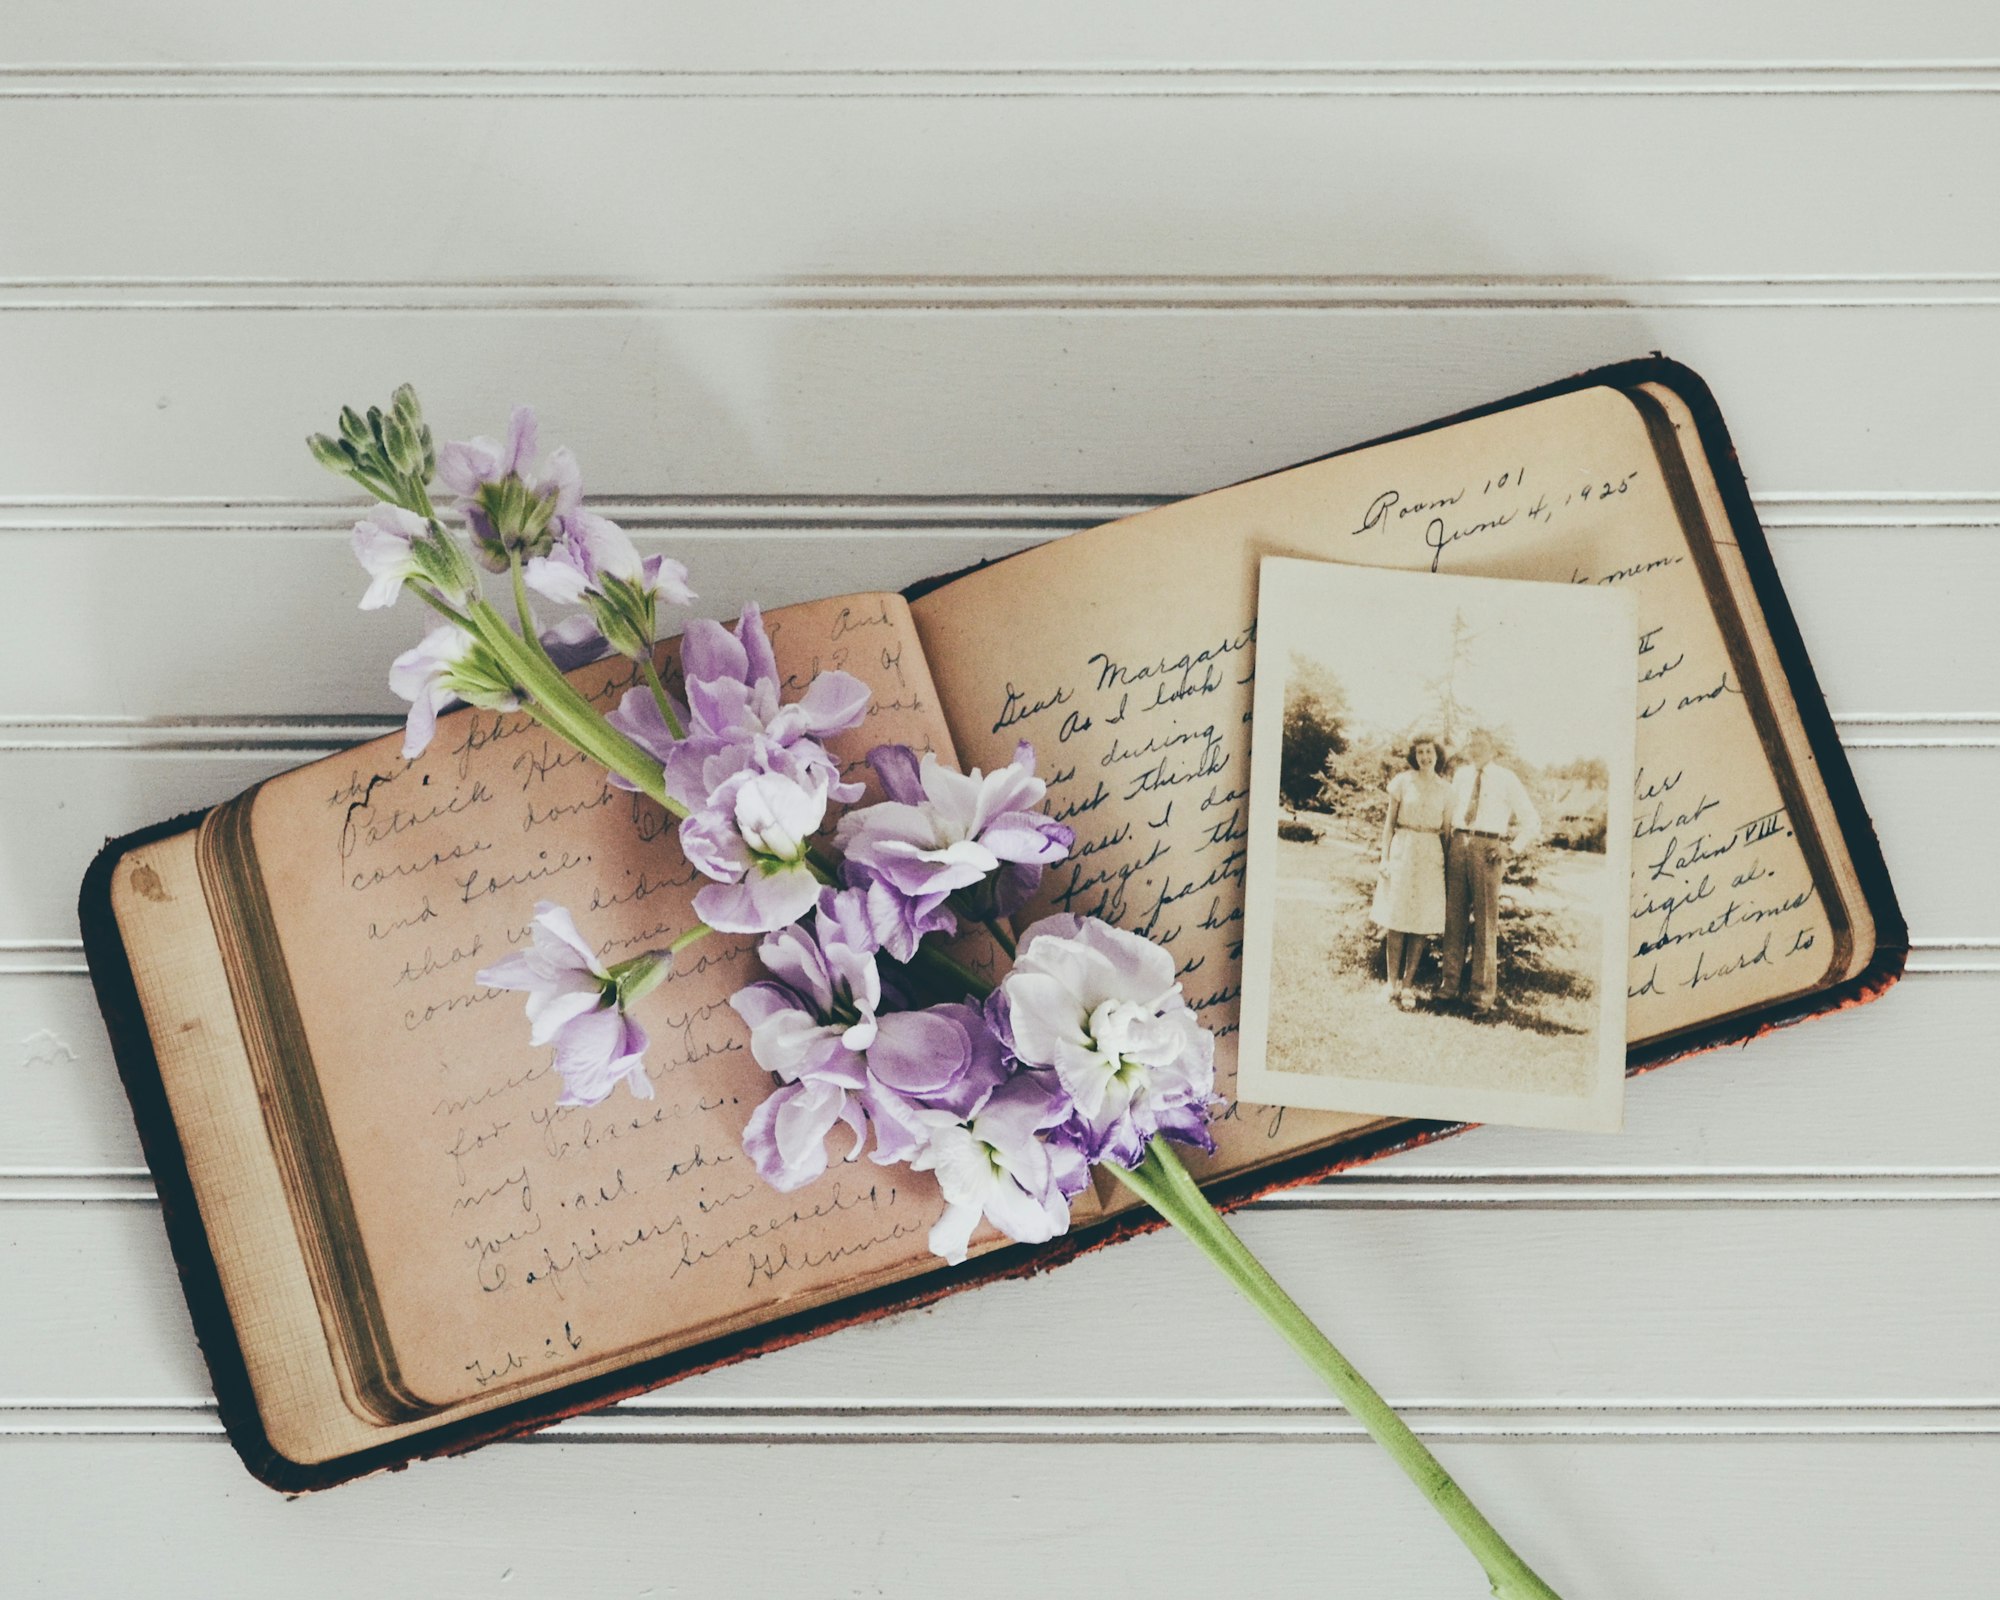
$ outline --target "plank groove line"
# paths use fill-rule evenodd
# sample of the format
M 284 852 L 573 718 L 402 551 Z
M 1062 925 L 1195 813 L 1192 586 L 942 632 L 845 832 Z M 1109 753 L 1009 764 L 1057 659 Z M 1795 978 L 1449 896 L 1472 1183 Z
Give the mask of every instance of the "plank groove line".
M 1074 64 L 726 69 L 578 65 L 521 67 L 485 65 L 56 64 L 0 68 L 0 98 L 81 100 L 194 98 L 457 99 L 581 98 L 778 100 L 802 99 L 1261 98 L 1332 97 L 1379 98 L 1728 97 L 1994 94 L 2000 91 L 2000 61 L 1922 61 L 1639 63 L 1408 63 Z
M 908 531 L 930 535 L 994 528 L 1076 531 L 1173 503 L 1180 495 L 1137 496 L 1116 494 L 798 495 L 648 494 L 592 491 L 591 508 L 633 529 L 699 529 L 712 536 L 735 531 L 750 539 L 772 533 L 839 540 L 856 531 Z M 0 495 L 0 534 L 120 531 L 168 533 L 225 530 L 279 534 L 345 531 L 366 508 L 361 502 L 334 498 L 307 500 L 252 496 L 188 496 L 168 498 Z M 2000 528 L 2000 489 L 1984 493 L 1888 491 L 1865 495 L 1767 491 L 1754 495 L 1760 521 L 1766 528 L 1860 530 Z
M 940 277 L 909 275 L 811 277 L 731 282 L 530 279 L 407 282 L 245 278 L 0 278 L 0 312 L 184 311 L 381 312 L 631 312 L 807 310 L 835 312 L 1132 311 L 1436 311 L 1898 306 L 1988 306 L 2000 304 L 2000 275 L 1739 275 L 1646 279 L 1543 277 L 1499 274 L 1434 276 Z
M 686 1402 L 655 1393 L 562 1423 L 512 1445 L 642 1442 L 768 1443 L 1122 1441 L 1138 1439 L 1367 1440 L 1361 1425 L 1329 1400 L 1010 1403 L 1006 1401 Z M 1889 1401 L 1397 1400 L 1391 1401 L 1415 1431 L 1428 1437 L 1569 1439 L 2000 1435 L 2000 1401 Z M 0 1401 L 0 1438 L 139 1436 L 221 1439 L 222 1426 L 211 1400 L 82 1399 Z
M 1339 1175 L 1321 1184 L 1287 1190 L 1249 1202 L 1246 1212 L 1295 1212 L 1505 1209 L 1526 1211 L 1737 1208 L 1753 1205 L 1988 1205 L 2000 1200 L 2000 1168 L 1835 1172 L 1811 1170 L 1669 1170 L 1478 1172 L 1372 1170 Z M 0 1206 L 30 1204 L 156 1204 L 158 1198 L 145 1168 L 0 1169 Z
M 322 756 L 402 729 L 405 718 L 394 714 L 222 714 L 181 716 L 0 714 L 0 751 L 122 751 L 141 756 L 175 753 Z M 2000 748 L 2000 715 L 1914 712 L 1834 715 L 1846 748 L 1895 749 Z M 1878 731 L 1888 729 L 1930 730 L 1900 734 Z
M 2000 939 L 1911 937 L 1911 956 L 1907 970 L 1912 975 L 1948 976 L 1978 974 L 2000 971 Z M 23 976 L 85 976 L 87 972 L 79 940 L 0 942 L 0 979 Z

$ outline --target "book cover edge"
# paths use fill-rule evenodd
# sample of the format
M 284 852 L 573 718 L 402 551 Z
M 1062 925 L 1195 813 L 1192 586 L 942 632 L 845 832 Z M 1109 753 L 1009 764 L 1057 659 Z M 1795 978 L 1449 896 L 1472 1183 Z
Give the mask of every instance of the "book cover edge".
M 168 1101 L 158 1061 L 112 901 L 112 881 L 118 865 L 137 848 L 198 828 L 207 809 L 180 815 L 107 841 L 88 866 L 79 891 L 79 924 L 89 976 L 159 1204 L 169 1244 L 199 1348 L 214 1387 L 219 1421 L 246 1468 L 260 1481 L 277 1488 L 285 1460 L 271 1445 L 258 1410 L 233 1318 L 229 1314 L 211 1242 L 195 1196 L 178 1127 Z

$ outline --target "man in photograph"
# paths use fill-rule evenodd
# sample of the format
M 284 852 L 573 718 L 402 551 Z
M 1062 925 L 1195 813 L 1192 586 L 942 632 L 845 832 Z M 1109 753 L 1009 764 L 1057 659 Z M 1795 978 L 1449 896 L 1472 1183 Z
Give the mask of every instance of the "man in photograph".
M 1472 1004 L 1477 1013 L 1490 1013 L 1497 1003 L 1497 940 L 1500 888 L 1513 853 L 1534 841 L 1541 832 L 1541 819 L 1517 773 L 1497 761 L 1497 743 L 1484 729 L 1472 733 L 1452 777 L 1453 794 L 1451 832 L 1446 854 L 1446 899 L 1440 996 L 1456 998 L 1462 985 L 1469 943 L 1472 953 Z

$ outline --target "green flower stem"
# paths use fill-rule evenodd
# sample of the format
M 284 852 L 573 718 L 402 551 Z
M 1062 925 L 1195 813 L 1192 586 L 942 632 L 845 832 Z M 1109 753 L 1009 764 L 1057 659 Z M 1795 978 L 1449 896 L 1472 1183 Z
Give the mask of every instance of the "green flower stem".
M 989 918 L 984 921 L 983 927 L 1001 947 L 1011 961 L 1017 954 L 1017 944 L 1013 937 L 997 918 Z
M 518 552 L 510 549 L 508 553 L 510 582 L 518 619 L 520 637 L 529 648 L 553 665 L 545 647 L 541 642 L 526 589 L 522 563 Z
M 675 939 L 668 947 L 669 954 L 676 957 L 699 940 L 711 934 L 714 930 L 704 923 L 698 923 L 692 929 Z
M 650 654 L 640 657 L 640 662 L 656 705 L 672 737 L 677 740 L 685 738 L 685 732 L 675 712 L 662 680 Z
M 653 951 L 609 967 L 612 991 L 609 997 L 621 1008 L 629 1007 L 645 997 L 669 976 L 673 965 L 671 952 Z
M 469 618 L 452 606 L 439 595 L 416 582 L 407 585 L 426 603 L 438 612 L 467 631 L 474 631 Z
M 983 999 L 992 992 L 993 985 L 939 947 L 928 943 L 919 944 L 913 965 L 927 967 L 949 979 L 973 999 Z
M 501 623 L 509 648 L 517 641 L 519 650 L 538 680 L 534 687 L 537 698 L 555 707 L 572 724 L 580 722 L 594 738 L 601 733 L 621 737 L 582 696 L 570 686 L 540 640 L 525 585 L 522 566 L 518 553 L 510 553 L 510 579 L 519 622 L 518 634 Z M 602 762 L 634 782 L 638 776 L 612 764 Z
M 1380 1395 L 1318 1329 L 1220 1217 L 1166 1141 L 1156 1137 L 1138 1168 L 1111 1170 L 1158 1213 L 1192 1240 L 1287 1340 L 1406 1473 L 1483 1566 L 1495 1596 L 1505 1600 L 1559 1600 L 1555 1592 L 1516 1554 L 1440 1463 Z
M 531 698 L 530 710 L 536 719 L 600 765 L 621 776 L 676 817 L 686 817 L 686 809 L 666 794 L 660 764 L 610 724 L 558 671 L 537 640 L 530 644 L 490 603 L 476 600 L 469 609 L 465 624 Z

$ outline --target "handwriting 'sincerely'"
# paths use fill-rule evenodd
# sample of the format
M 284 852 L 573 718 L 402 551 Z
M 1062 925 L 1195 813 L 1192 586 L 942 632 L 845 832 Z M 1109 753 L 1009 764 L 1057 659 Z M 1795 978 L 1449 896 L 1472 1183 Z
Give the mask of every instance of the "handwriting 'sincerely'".
M 439 1403 L 489 1393 L 731 1318 L 774 1297 L 815 1294 L 928 1260 L 924 1237 L 940 1205 L 927 1175 L 881 1174 L 864 1160 L 790 1196 L 761 1184 L 740 1147 L 742 1124 L 769 1084 L 749 1056 L 727 995 L 757 974 L 749 940 L 713 937 L 693 947 L 637 1013 L 651 1035 L 649 1101 L 620 1093 L 594 1108 L 558 1109 L 546 1050 L 529 1047 L 513 997 L 475 985 L 473 973 L 526 942 L 535 901 L 547 895 L 574 906 L 609 961 L 664 944 L 689 927 L 695 880 L 652 804 L 606 786 L 600 769 L 524 719 L 477 711 L 447 723 L 425 758 L 405 764 L 389 742 L 358 750 L 351 765 L 271 788 L 258 802 L 259 851 L 285 919 L 280 929 L 392 1336 L 412 1387 Z M 853 775 L 866 779 L 865 751 L 885 740 L 950 751 L 905 607 L 897 597 L 864 597 L 781 611 L 769 620 L 780 665 L 798 682 L 836 666 L 868 681 L 877 699 L 868 721 L 834 748 Z M 596 694 L 610 700 L 629 687 L 629 668 L 604 666 Z

